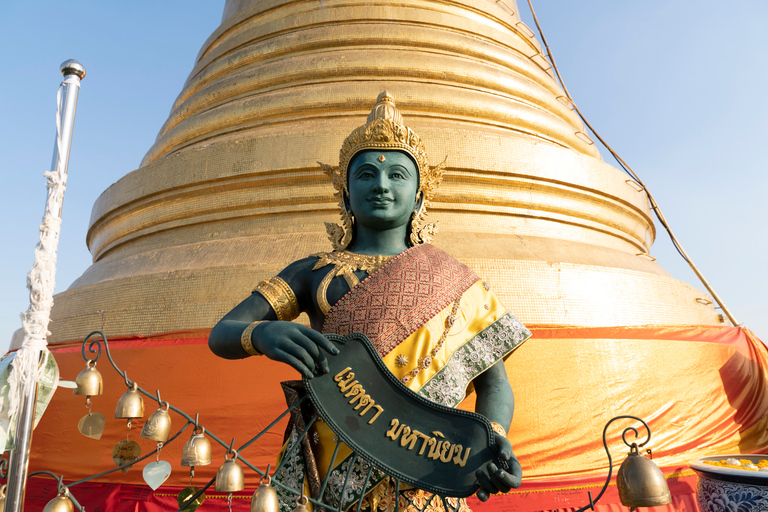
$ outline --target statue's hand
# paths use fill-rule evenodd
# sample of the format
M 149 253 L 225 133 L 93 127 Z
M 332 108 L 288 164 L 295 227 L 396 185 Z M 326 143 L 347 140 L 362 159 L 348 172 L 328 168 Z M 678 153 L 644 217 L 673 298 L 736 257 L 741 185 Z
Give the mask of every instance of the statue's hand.
M 478 470 L 475 473 L 481 488 L 477 493 L 477 497 L 483 502 L 488 500 L 491 494 L 495 494 L 500 492 L 504 493 L 508 492 L 512 488 L 516 488 L 520 486 L 522 478 L 522 469 L 517 459 L 513 453 L 510 442 L 504 437 L 494 432 L 495 443 L 497 450 L 497 458 L 503 461 L 507 461 L 510 467 L 509 471 L 505 471 L 492 462 L 489 462 L 485 467 Z
M 270 321 L 259 324 L 252 333 L 252 340 L 256 349 L 271 359 L 286 363 L 308 378 L 329 371 L 329 367 L 324 352 L 335 355 L 340 351 L 324 336 L 315 330 L 301 324 L 285 321 Z

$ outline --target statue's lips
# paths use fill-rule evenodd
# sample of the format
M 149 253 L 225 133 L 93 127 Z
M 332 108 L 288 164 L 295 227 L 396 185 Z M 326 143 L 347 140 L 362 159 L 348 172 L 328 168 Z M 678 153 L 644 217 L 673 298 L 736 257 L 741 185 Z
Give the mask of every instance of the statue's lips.
M 394 202 L 394 199 L 385 197 L 376 197 L 372 198 L 369 198 L 368 201 L 371 204 L 376 207 L 384 207 L 388 206 Z

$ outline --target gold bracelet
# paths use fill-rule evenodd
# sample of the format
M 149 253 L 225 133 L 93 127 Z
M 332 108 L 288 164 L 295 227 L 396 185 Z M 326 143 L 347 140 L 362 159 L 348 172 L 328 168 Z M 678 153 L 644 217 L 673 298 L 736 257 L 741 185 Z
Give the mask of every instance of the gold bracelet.
M 493 431 L 502 436 L 506 438 L 507 437 L 507 433 L 505 429 L 499 424 L 495 422 L 491 422 L 491 424 Z
M 241 345 L 244 350 L 250 355 L 260 356 L 264 355 L 254 348 L 251 337 L 253 330 L 263 321 L 255 321 L 248 325 L 243 332 L 241 336 Z
M 295 294 L 287 283 L 279 277 L 273 277 L 263 281 L 252 291 L 258 292 L 265 298 L 275 312 L 278 320 L 290 321 L 298 317 L 300 313 L 300 309 Z

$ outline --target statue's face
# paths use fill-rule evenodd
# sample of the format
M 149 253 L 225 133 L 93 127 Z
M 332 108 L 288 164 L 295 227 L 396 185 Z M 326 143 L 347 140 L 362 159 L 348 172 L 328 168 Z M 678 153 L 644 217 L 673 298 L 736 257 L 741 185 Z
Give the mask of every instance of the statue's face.
M 355 155 L 348 168 L 348 186 L 350 207 L 355 217 L 355 221 L 368 228 L 376 230 L 390 229 L 406 225 L 416 207 L 419 176 L 418 169 L 412 159 L 402 152 L 392 151 L 367 150 Z

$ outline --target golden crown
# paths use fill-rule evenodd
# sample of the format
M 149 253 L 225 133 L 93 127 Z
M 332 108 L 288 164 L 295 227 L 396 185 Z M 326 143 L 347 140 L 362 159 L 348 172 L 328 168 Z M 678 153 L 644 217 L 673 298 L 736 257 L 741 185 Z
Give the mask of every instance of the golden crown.
M 418 167 L 419 175 L 419 191 L 423 193 L 424 199 L 422 208 L 415 214 L 411 231 L 411 242 L 415 244 L 429 242 L 437 229 L 433 224 L 422 226 L 422 222 L 426 214 L 426 207 L 440 184 L 445 161 L 437 166 L 430 168 L 423 144 L 419 136 L 404 124 L 403 118 L 396 106 L 393 97 L 385 90 L 377 98 L 377 102 L 368 116 L 365 124 L 355 129 L 345 140 L 340 151 L 338 168 L 320 163 L 323 170 L 330 178 L 336 191 L 335 196 L 339 201 L 343 226 L 326 223 L 326 228 L 335 250 L 343 250 L 351 240 L 351 232 L 352 218 L 351 213 L 347 212 L 344 203 L 344 195 L 348 196 L 347 181 L 348 166 L 353 157 L 362 151 L 372 149 L 404 151 L 413 157 Z

